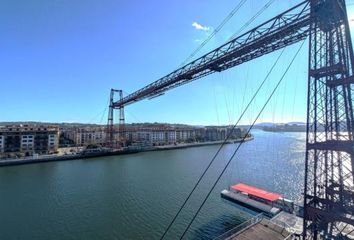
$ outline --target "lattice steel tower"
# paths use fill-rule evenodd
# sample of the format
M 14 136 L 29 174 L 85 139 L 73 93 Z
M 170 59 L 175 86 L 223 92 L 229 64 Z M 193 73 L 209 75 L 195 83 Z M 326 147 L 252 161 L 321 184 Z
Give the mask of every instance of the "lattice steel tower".
M 354 232 L 354 214 L 353 173 L 354 150 L 353 131 L 354 127 L 353 114 L 353 85 L 354 81 L 353 74 L 353 52 L 346 9 L 345 0 L 311 0 L 311 17 L 309 47 L 309 63 L 307 129 L 306 160 L 304 207 L 304 239 L 350 239 L 349 234 Z
M 125 121 L 124 110 L 124 106 L 121 106 L 117 107 L 113 104 L 115 103 L 114 97 L 115 93 L 119 93 L 119 100 L 120 102 L 123 98 L 123 91 L 121 90 L 111 89 L 110 94 L 110 102 L 109 107 L 108 118 L 106 136 L 106 145 L 112 148 L 120 147 L 124 146 L 125 142 Z M 114 109 L 119 109 L 119 115 L 118 136 L 118 141 L 116 136 L 114 135 L 116 134 L 114 126 Z

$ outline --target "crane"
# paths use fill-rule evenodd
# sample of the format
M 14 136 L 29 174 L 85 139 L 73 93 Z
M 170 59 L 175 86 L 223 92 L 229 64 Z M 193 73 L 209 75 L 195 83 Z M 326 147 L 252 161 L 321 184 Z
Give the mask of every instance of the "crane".
M 120 129 L 124 129 L 124 107 L 138 101 L 159 96 L 170 90 L 213 73 L 220 72 L 252 60 L 308 38 L 309 40 L 308 65 L 308 84 L 305 174 L 303 239 L 314 239 L 331 238 L 346 239 L 354 230 L 354 179 L 353 175 L 354 157 L 354 115 L 353 106 L 354 82 L 353 69 L 354 63 L 353 48 L 351 39 L 345 0 L 306 0 L 252 29 L 152 83 L 124 97 L 121 91 L 112 89 L 108 125 L 110 142 L 113 143 L 113 109 L 120 109 Z M 118 91 L 120 95 L 119 100 L 114 101 L 113 94 Z

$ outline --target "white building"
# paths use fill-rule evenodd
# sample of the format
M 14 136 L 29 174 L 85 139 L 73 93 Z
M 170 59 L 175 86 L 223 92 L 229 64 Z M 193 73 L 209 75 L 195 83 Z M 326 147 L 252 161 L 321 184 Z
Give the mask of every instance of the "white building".
M 106 131 L 104 127 L 86 127 L 82 128 L 71 128 L 63 130 L 63 134 L 65 138 L 67 138 L 71 140 L 78 146 L 86 146 L 91 144 L 95 144 L 100 145 L 105 143 L 106 141 Z
M 196 136 L 196 134 L 195 129 L 183 128 L 185 129 L 177 129 L 176 132 L 176 141 L 179 142 L 184 142 L 188 140 L 194 140 Z
M 0 127 L 0 157 L 27 156 L 35 154 L 48 154 L 57 152 L 59 143 L 59 127 L 50 125 L 38 125 L 35 124 L 31 125 L 9 125 Z

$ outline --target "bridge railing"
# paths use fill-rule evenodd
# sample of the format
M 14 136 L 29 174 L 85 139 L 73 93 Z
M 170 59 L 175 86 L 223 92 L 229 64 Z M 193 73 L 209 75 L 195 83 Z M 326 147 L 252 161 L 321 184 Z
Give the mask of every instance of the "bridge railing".
M 257 215 L 240 224 L 219 236 L 214 239 L 215 240 L 224 240 L 236 234 L 240 233 L 244 230 L 256 224 L 262 220 L 264 218 L 263 213 L 261 213 Z

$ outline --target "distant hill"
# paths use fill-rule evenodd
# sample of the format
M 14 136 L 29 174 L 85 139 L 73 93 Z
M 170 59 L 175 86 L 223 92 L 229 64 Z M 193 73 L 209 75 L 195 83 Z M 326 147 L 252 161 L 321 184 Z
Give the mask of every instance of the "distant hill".
M 304 122 L 290 122 L 285 124 L 292 125 L 306 125 L 306 123 Z
M 272 127 L 276 125 L 276 123 L 268 122 L 265 122 L 261 123 L 255 124 L 255 126 L 260 127 Z
M 302 132 L 306 131 L 306 123 L 302 122 L 297 122 L 279 123 L 266 122 L 262 123 L 259 123 L 255 125 L 256 130 L 257 129 L 260 129 L 264 131 L 279 132 Z
M 27 121 L 18 121 L 14 122 L 0 122 L 0 126 L 3 125 L 17 125 L 21 124 L 23 125 L 27 124 L 48 125 L 57 125 L 62 128 L 80 127 L 99 126 L 106 126 L 106 124 L 100 124 L 102 125 L 97 124 L 79 123 L 66 123 L 68 122 L 61 123 L 49 122 Z M 303 122 L 296 122 L 282 123 L 262 122 L 264 123 L 259 123 L 254 126 L 254 128 L 258 129 L 262 129 L 266 128 L 269 129 L 277 127 L 275 126 L 292 125 L 304 126 L 307 125 Z M 147 123 L 128 123 L 125 125 L 168 125 L 176 127 L 185 127 L 190 126 L 198 128 L 202 127 L 206 127 L 202 125 L 194 125 L 170 123 L 156 123 L 158 122 L 151 123 L 145 122 Z M 248 125 L 239 125 L 238 127 L 244 128 L 248 128 L 250 126 Z M 117 123 L 114 125 L 118 125 Z
M 261 127 L 265 126 L 268 127 L 278 125 L 306 125 L 306 123 L 304 122 L 293 122 L 281 123 L 265 122 L 261 122 L 263 123 L 259 123 L 254 126 L 263 126 Z

